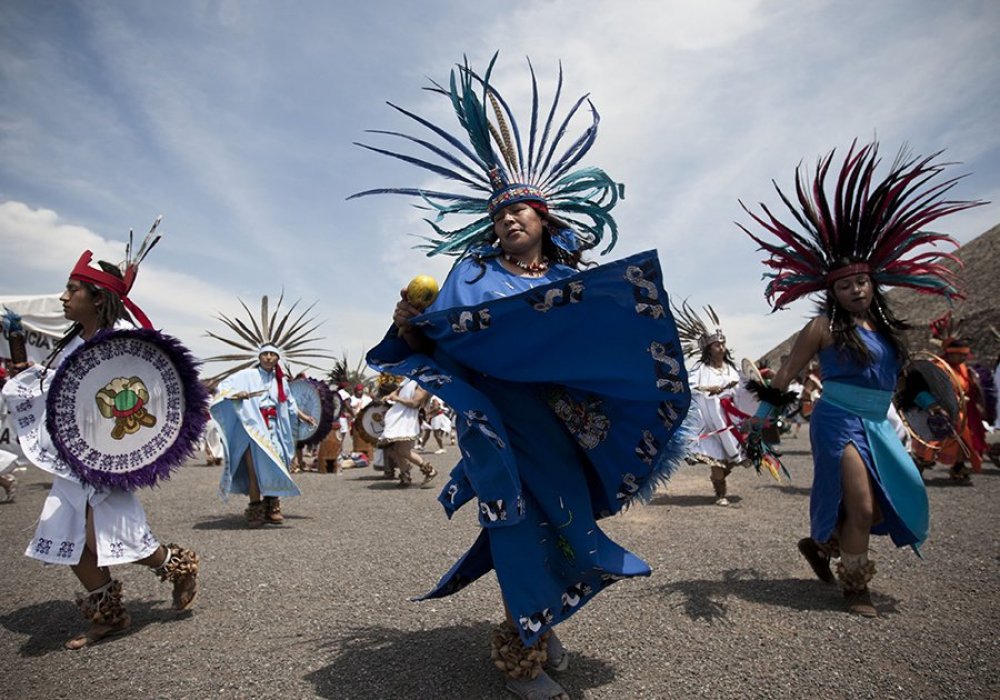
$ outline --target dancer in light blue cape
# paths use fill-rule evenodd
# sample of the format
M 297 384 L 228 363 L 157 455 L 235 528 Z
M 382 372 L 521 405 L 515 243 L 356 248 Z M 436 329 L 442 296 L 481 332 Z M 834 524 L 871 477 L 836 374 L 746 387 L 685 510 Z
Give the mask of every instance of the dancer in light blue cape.
M 765 402 L 758 416 L 777 413 L 777 407 L 795 398 L 783 393 L 814 356 L 819 356 L 824 391 L 812 414 L 810 430 L 815 469 L 810 501 L 811 537 L 799 540 L 798 548 L 821 580 L 833 582 L 829 559 L 839 553 L 838 573 L 849 612 L 871 617 L 878 615 L 867 587 L 876 571 L 868 556 L 870 534 L 889 535 L 897 546 L 909 545 L 917 552 L 930 531 L 928 499 L 920 474 L 886 417 L 907 352 L 900 331 L 907 326 L 893 315 L 881 290 L 888 285 L 905 286 L 950 297 L 959 296 L 952 274 L 941 262 L 952 255 L 934 252 L 913 253 L 921 244 L 953 240 L 945 235 L 920 230 L 938 217 L 976 204 L 941 200 L 955 180 L 928 184 L 943 169 L 930 158 L 912 158 L 901 152 L 882 181 L 873 178 L 879 163 L 877 143 L 858 148 L 853 145 L 845 158 L 835 192 L 827 192 L 824 180 L 833 158 L 833 152 L 821 160 L 811 184 L 800 173 L 797 185 L 799 208 L 781 196 L 806 234 L 800 234 L 778 221 L 765 206 L 763 216 L 751 215 L 778 243 L 750 234 L 772 256 L 766 263 L 773 271 L 767 292 L 777 308 L 809 292 L 825 292 L 821 313 L 802 329 L 785 364 L 778 371 L 770 387 L 759 387 L 759 395 Z
M 212 332 L 208 335 L 226 344 L 229 353 L 206 358 L 206 362 L 242 362 L 206 381 L 221 381 L 210 411 L 222 431 L 225 463 L 220 485 L 220 493 L 224 500 L 229 493 L 247 494 L 251 500 L 245 514 L 249 527 L 284 523 L 279 497 L 299 495 L 300 491 L 290 477 L 289 468 L 295 453 L 295 435 L 299 419 L 314 424 L 318 417 L 308 415 L 300 411 L 289 388 L 281 362 L 291 362 L 318 369 L 306 359 L 334 357 L 309 344 L 321 339 L 311 336 L 320 323 L 308 315 L 312 305 L 293 317 L 300 301 L 296 301 L 282 314 L 283 294 L 271 310 L 268 296 L 262 296 L 259 316 L 252 314 L 246 304 L 240 302 L 247 315 L 244 320 L 220 315 L 219 319 L 233 334 L 228 338 Z
M 447 92 L 478 153 L 459 147 L 483 171 L 474 188 L 490 195 L 482 197 L 396 189 L 434 203 L 443 214 L 462 211 L 481 217 L 455 233 L 434 226 L 443 240 L 432 250 L 460 255 L 435 302 L 423 313 L 410 303 L 404 290 L 387 337 L 367 355 L 372 367 L 410 377 L 457 410 L 461 458 L 439 498 L 449 515 L 475 498 L 482 530 L 471 548 L 424 598 L 447 596 L 495 569 L 508 619 L 492 633 L 493 660 L 507 674 L 507 687 L 521 697 L 564 698 L 564 690 L 542 669 L 565 670 L 569 657 L 550 628 L 569 617 L 615 580 L 650 574 L 648 564 L 610 539 L 596 522 L 645 497 L 674 469 L 687 443 L 677 432 L 691 401 L 681 352 L 657 257 L 652 251 L 581 272 L 581 253 L 599 243 L 606 228 L 617 232 L 609 212 L 620 196 L 620 187 L 597 168 L 568 172 L 596 136 L 596 122 L 562 159 L 534 151 L 534 128 L 527 150 L 500 94 L 465 65 Z M 483 104 L 492 102 L 497 125 L 489 124 Z M 485 93 L 481 101 L 475 93 L 477 84 Z
M 300 491 L 288 472 L 295 450 L 293 421 L 303 420 L 312 423 L 315 419 L 299 411 L 280 366 L 279 348 L 267 343 L 259 349 L 259 362 L 256 366 L 244 369 L 224 379 L 220 384 L 210 410 L 222 431 L 225 454 L 225 464 L 220 483 L 220 493 L 224 498 L 231 493 L 247 494 L 251 500 L 246 515 L 249 525 L 254 526 L 265 523 L 280 524 L 282 520 L 279 497 L 300 495 Z

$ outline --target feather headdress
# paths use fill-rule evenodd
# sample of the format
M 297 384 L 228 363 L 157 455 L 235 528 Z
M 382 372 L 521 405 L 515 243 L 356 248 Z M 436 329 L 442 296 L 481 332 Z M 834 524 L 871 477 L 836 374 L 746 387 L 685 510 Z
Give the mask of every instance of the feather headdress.
M 713 342 L 727 342 L 721 327 L 719 317 L 711 306 L 702 307 L 715 329 L 710 330 L 700 316 L 685 300 L 680 308 L 671 302 L 675 321 L 684 354 L 691 358 L 700 358 L 708 346 Z
M 72 279 L 85 282 L 107 290 L 118 296 L 126 308 L 143 328 L 152 329 L 152 325 L 145 313 L 127 297 L 135 281 L 139 265 L 162 237 L 157 231 L 163 215 L 157 217 L 137 251 L 133 250 L 133 231 L 129 230 L 129 241 L 126 247 L 126 258 L 118 265 L 121 277 L 91 266 L 93 255 L 92 251 L 86 250 L 81 255 L 69 276 Z
M 451 72 L 448 89 L 434 82 L 427 89 L 449 98 L 461 128 L 461 137 L 411 112 L 388 102 L 391 107 L 424 127 L 436 137 L 438 143 L 394 131 L 369 130 L 374 133 L 405 139 L 435 156 L 430 160 L 361 143 L 356 145 L 406 162 L 468 188 L 467 194 L 415 188 L 384 188 L 368 190 L 351 195 L 348 199 L 377 194 L 400 194 L 420 198 L 418 207 L 436 212 L 436 218 L 426 220 L 437 234 L 418 247 L 428 250 L 428 255 L 445 254 L 460 256 L 493 243 L 492 215 L 503 206 L 523 201 L 538 203 L 554 216 L 557 230 L 550 231 L 554 244 L 568 252 L 590 249 L 602 243 L 606 230 L 610 238 L 601 254 L 610 250 L 617 240 L 617 225 L 610 213 L 625 190 L 598 167 L 576 168 L 595 142 L 600 116 L 586 94 L 578 99 L 561 120 L 557 116 L 563 81 L 561 64 L 555 95 L 546 115 L 541 115 L 537 82 L 529 59 L 532 89 L 530 124 L 525 137 L 507 101 L 489 81 L 498 54 L 494 55 L 482 78 L 465 63 Z M 588 128 L 567 144 L 566 134 L 572 119 L 586 102 L 592 116 Z M 446 217 L 455 213 L 477 217 L 466 225 L 449 231 L 438 224 Z
M 931 342 L 941 345 L 941 351 L 945 353 L 952 352 L 962 352 L 967 353 L 971 350 L 968 341 L 959 336 L 962 320 L 954 318 L 952 311 L 948 311 L 945 315 L 930 322 Z
M 942 295 L 950 299 L 962 298 L 955 272 L 944 264 L 947 260 L 961 266 L 954 253 L 917 250 L 923 246 L 947 243 L 957 247 L 957 242 L 947 234 L 923 230 L 930 223 L 949 214 L 986 203 L 981 201 L 960 201 L 943 199 L 961 177 L 932 182 L 950 164 L 934 162 L 942 152 L 915 158 L 902 149 L 881 181 L 874 176 L 880 162 L 877 141 L 859 148 L 855 140 L 844 159 L 833 192 L 828 192 L 826 178 L 834 157 L 833 151 L 820 159 L 811 182 L 801 166 L 796 171 L 797 207 L 774 182 L 775 190 L 798 224 L 785 225 L 761 202 L 762 215 L 756 215 L 740 201 L 742 208 L 777 241 L 771 242 L 754 234 L 742 224 L 737 224 L 771 256 L 764 263 L 769 269 L 766 297 L 776 310 L 803 296 L 829 288 L 836 279 L 867 272 L 877 285 L 908 287 L 921 292 Z
M 323 339 L 312 335 L 324 321 L 317 322 L 316 316 L 307 317 L 315 302 L 292 318 L 301 300 L 296 301 L 284 314 L 279 313 L 283 298 L 283 293 L 270 313 L 268 296 L 262 296 L 259 321 L 243 301 L 238 301 L 246 312 L 246 322 L 238 318 L 230 318 L 221 314 L 217 318 L 224 323 L 236 336 L 229 339 L 208 330 L 207 335 L 218 340 L 239 351 L 207 358 L 204 362 L 238 362 L 239 364 L 207 380 L 211 382 L 219 380 L 257 363 L 261 352 L 267 350 L 276 352 L 282 361 L 322 370 L 304 359 L 336 359 L 319 348 L 309 345 Z

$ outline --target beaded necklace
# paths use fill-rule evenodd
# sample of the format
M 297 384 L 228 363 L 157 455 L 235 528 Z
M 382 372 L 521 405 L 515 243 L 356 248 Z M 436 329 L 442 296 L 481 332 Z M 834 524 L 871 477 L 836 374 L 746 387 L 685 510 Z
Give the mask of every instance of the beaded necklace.
M 503 256 L 505 260 L 519 268 L 532 273 L 542 273 L 548 270 L 549 266 L 549 262 L 547 258 L 543 256 L 540 261 L 526 264 L 505 252 Z

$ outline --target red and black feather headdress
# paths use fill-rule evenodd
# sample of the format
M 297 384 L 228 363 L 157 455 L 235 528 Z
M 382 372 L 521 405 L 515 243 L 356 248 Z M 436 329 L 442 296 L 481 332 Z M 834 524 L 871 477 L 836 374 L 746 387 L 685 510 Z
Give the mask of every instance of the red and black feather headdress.
M 826 179 L 834 157 L 833 151 L 820 159 L 811 180 L 800 164 L 796 171 L 797 206 L 774 184 L 779 196 L 796 221 L 799 230 L 782 222 L 761 202 L 762 215 L 755 214 L 741 201 L 741 207 L 777 241 L 770 242 L 737 223 L 771 257 L 763 262 L 771 270 L 765 296 L 776 310 L 803 296 L 828 289 L 834 281 L 853 274 L 868 273 L 877 285 L 908 287 L 922 292 L 963 299 L 956 275 L 944 262 L 962 263 L 953 253 L 938 251 L 916 252 L 921 246 L 948 243 L 957 247 L 957 242 L 947 234 L 922 230 L 936 219 L 987 202 L 948 200 L 943 197 L 961 177 L 932 182 L 950 164 L 934 162 L 942 151 L 927 157 L 913 157 L 902 149 L 881 181 L 874 176 L 880 162 L 877 141 L 859 148 L 855 140 L 844 159 L 833 193 L 828 192 Z

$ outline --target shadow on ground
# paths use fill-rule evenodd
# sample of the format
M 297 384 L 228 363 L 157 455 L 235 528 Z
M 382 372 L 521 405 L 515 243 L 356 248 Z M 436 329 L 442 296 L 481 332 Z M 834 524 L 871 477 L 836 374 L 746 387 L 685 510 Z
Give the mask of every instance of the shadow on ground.
M 665 493 L 654 496 L 647 505 L 652 506 L 669 506 L 688 507 L 715 506 L 715 502 L 718 498 L 711 494 L 675 494 Z M 737 495 L 726 496 L 731 505 L 738 507 L 742 500 L 742 497 Z
M 230 513 L 204 517 L 191 527 L 195 530 L 244 530 L 249 529 L 245 518 L 242 514 Z M 303 516 L 281 512 L 286 522 L 282 525 L 264 525 L 256 529 L 262 531 L 273 530 L 277 531 L 290 526 L 297 520 L 312 520 L 311 516 Z
M 724 572 L 722 579 L 677 581 L 665 584 L 655 589 L 654 594 L 671 599 L 668 603 L 681 608 L 689 618 L 711 622 L 727 620 L 729 607 L 726 602 L 727 598 L 735 597 L 753 603 L 783 607 L 799 611 L 816 610 L 838 611 L 845 610 L 841 590 L 835 585 L 825 584 L 813 579 L 776 579 L 764 578 L 756 569 L 732 569 Z M 897 613 L 897 599 L 872 591 L 874 605 L 882 615 Z M 679 602 L 672 601 L 679 598 Z
M 19 650 L 19 655 L 26 657 L 40 657 L 52 652 L 79 653 L 66 650 L 63 645 L 68 639 L 86 631 L 88 626 L 75 604 L 68 600 L 55 600 L 29 606 L 0 615 L 0 625 L 15 634 L 28 636 Z M 127 601 L 126 607 L 131 617 L 131 626 L 127 633 L 107 638 L 98 644 L 111 644 L 138 632 L 150 624 L 167 624 L 190 617 L 190 610 L 180 614 L 173 611 L 161 601 L 141 601 Z
M 793 449 L 782 449 L 780 445 L 775 446 L 775 451 L 782 456 L 803 456 L 810 457 L 812 454 L 811 450 Z
M 432 698 L 439 700 L 496 697 L 503 693 L 503 677 L 490 660 L 488 642 L 492 624 L 482 622 L 425 630 L 407 631 L 384 627 L 351 630 L 343 637 L 323 644 L 321 653 L 331 657 L 330 663 L 304 677 L 314 685 L 316 695 L 323 698 L 381 699 L 389 697 Z M 579 697 L 584 691 L 612 683 L 616 676 L 609 663 L 572 651 L 570 670 L 552 676 L 574 697 Z
M 804 486 L 794 486 L 784 483 L 770 483 L 763 487 L 765 488 L 777 490 L 787 495 L 796 496 L 809 496 L 812 488 Z

